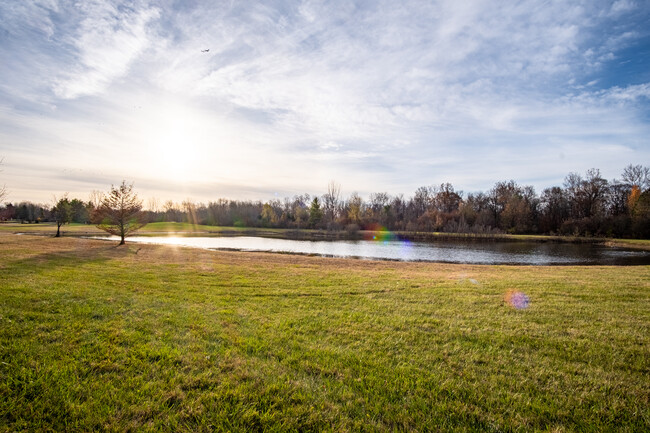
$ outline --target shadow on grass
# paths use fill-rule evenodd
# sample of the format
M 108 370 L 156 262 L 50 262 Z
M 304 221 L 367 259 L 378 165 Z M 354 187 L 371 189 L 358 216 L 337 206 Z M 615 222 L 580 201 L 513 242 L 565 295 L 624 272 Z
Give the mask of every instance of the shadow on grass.
M 61 251 L 44 252 L 25 258 L 7 261 L 0 265 L 0 274 L 11 277 L 34 274 L 40 272 L 62 268 L 79 267 L 88 264 L 101 264 L 133 254 L 137 254 L 140 248 L 134 249 L 128 246 L 111 245 L 100 248 L 95 247 L 87 248 L 78 248 Z

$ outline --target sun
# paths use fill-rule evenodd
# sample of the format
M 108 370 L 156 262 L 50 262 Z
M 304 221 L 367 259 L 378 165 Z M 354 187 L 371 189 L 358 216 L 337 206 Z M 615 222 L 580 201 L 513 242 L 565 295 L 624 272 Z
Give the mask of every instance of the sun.
M 173 180 L 178 182 L 189 181 L 193 177 L 200 162 L 201 150 L 204 146 L 204 132 L 198 120 L 191 109 L 185 107 L 168 105 L 162 107 L 147 120 L 147 124 L 145 128 L 144 138 L 147 144 L 150 166 L 146 169 L 151 175 Z
M 187 125 L 181 122 L 175 122 L 175 124 L 169 125 L 163 128 L 160 134 L 156 137 L 155 146 L 156 157 L 153 159 L 156 163 L 156 170 L 162 174 L 165 174 L 174 179 L 181 180 L 190 176 L 195 161 L 196 145 L 190 128 L 186 127 Z

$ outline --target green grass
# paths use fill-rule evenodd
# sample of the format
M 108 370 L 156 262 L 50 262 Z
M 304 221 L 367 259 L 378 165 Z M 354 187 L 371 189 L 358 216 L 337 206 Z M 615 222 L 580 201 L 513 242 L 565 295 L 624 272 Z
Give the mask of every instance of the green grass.
M 0 234 L 0 431 L 594 431 L 647 431 L 650 427 L 650 267 L 542 267 L 484 266 L 360 261 L 270 254 L 208 251 L 139 244 L 123 246 L 80 238 L 51 238 Z M 520 290 L 530 297 L 530 308 L 516 311 L 503 300 L 509 290 Z
M 133 235 L 158 235 L 162 233 L 179 234 L 184 234 L 188 235 L 195 234 L 206 235 L 228 233 L 234 233 L 261 232 L 271 234 L 279 234 L 289 231 L 285 229 L 261 228 L 240 227 L 214 226 L 187 223 L 167 222 L 156 222 L 147 224 Z M 0 224 L 0 233 L 18 233 L 41 234 L 55 234 L 57 229 L 56 224 L 49 222 L 36 224 L 4 223 Z M 91 224 L 71 223 L 61 227 L 61 231 L 63 235 L 107 234 Z
M 34 224 L 11 223 L 4 223 L 0 224 L 0 233 L 22 233 L 45 234 L 50 234 L 55 235 L 57 230 L 56 223 L 50 222 Z M 84 224 L 74 223 L 72 224 L 67 224 L 61 227 L 62 233 L 83 233 L 87 232 L 100 233 L 106 233 L 89 224 Z
M 229 230 L 235 231 L 240 229 L 233 227 L 219 227 L 186 223 L 165 222 L 151 223 L 146 225 L 136 233 L 159 232 L 205 232 Z M 8 223 L 0 224 L 0 232 L 23 233 L 37 233 L 41 234 L 56 233 L 56 223 L 49 223 L 30 224 Z M 89 232 L 106 233 L 91 224 L 72 223 L 64 225 L 61 229 L 64 234 L 75 234 Z

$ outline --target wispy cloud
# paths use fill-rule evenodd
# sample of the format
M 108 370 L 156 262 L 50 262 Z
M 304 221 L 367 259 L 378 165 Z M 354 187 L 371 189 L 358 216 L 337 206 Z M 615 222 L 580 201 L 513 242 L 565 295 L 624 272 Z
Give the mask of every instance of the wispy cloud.
M 648 132 L 648 81 L 619 81 L 607 72 L 608 66 L 621 61 L 621 50 L 632 50 L 649 37 L 650 8 L 642 2 L 518 2 L 514 5 L 482 1 L 351 2 L 347 1 L 224 2 L 215 7 L 193 2 L 83 2 L 80 6 L 54 1 L 2 3 L 0 54 L 9 61 L 0 66 L 0 93 L 7 98 L 0 117 L 3 152 L 20 155 L 20 147 L 48 142 L 87 151 L 88 156 L 74 162 L 102 165 L 108 176 L 138 177 L 147 185 L 177 164 L 175 182 L 187 185 L 229 185 L 239 193 L 257 182 L 272 183 L 269 189 L 290 190 L 297 184 L 314 193 L 334 177 L 360 192 L 375 190 L 410 193 L 417 185 L 452 181 L 465 190 L 489 188 L 494 181 L 507 178 L 538 184 L 558 181 L 568 172 L 599 166 L 605 175 L 614 176 L 629 162 L 650 159 L 650 149 L 640 144 Z M 110 148 L 129 154 L 132 161 L 117 168 L 100 160 Z M 175 143 L 187 156 L 158 156 L 171 153 Z M 182 164 L 194 166 L 192 170 L 177 169 Z
M 56 81 L 54 91 L 57 96 L 66 99 L 103 92 L 115 80 L 126 75 L 131 65 L 152 43 L 154 34 L 148 29 L 148 24 L 160 17 L 160 11 L 153 7 L 134 9 L 125 5 L 113 5 L 99 0 L 99 2 L 85 2 L 80 4 L 82 19 L 75 31 L 63 40 L 76 49 L 73 56 L 77 59 L 70 71 L 64 73 L 64 78 Z

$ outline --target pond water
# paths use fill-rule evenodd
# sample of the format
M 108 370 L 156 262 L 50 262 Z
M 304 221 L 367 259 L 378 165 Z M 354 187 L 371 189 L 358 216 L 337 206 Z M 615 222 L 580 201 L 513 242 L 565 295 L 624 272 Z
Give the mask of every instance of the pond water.
M 424 261 L 475 264 L 569 265 L 650 265 L 650 252 L 615 248 L 602 245 L 586 244 L 520 242 L 468 242 L 464 241 L 426 242 L 412 242 L 404 240 L 357 240 L 317 241 L 295 240 L 243 236 L 238 237 L 160 237 L 137 236 L 128 238 L 127 242 L 174 245 L 208 249 L 228 249 L 246 251 L 276 252 L 320 255 L 325 256 L 408 261 Z M 120 239 L 115 236 L 107 239 Z

